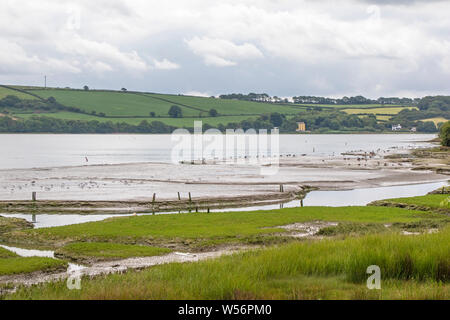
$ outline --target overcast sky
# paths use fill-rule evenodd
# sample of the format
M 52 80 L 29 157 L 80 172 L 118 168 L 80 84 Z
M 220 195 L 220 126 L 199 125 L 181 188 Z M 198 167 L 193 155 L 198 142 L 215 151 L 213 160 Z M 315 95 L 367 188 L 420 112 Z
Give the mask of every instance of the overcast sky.
M 316 95 L 336 97 L 361 94 L 368 97 L 391 96 L 421 96 L 429 94 L 450 94 L 450 1 L 384 1 L 358 0 L 338 1 L 316 0 L 222 0 L 218 1 L 206 0 L 81 0 L 75 1 L 53 0 L 0 0 L 0 84 L 43 85 L 44 74 L 48 76 L 48 86 L 81 87 L 86 84 L 93 88 L 141 90 L 153 92 L 215 95 L 234 92 L 264 92 L 282 97 L 297 95 Z

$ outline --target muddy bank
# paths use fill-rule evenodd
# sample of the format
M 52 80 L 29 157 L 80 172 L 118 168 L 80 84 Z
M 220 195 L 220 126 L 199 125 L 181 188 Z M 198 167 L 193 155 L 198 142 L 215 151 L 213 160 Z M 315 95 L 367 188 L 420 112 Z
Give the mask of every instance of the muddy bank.
M 9 232 L 17 230 L 30 229 L 34 227 L 32 223 L 27 221 L 28 220 L 17 218 L 11 218 L 0 216 L 0 234 Z
M 197 262 L 208 259 L 213 259 L 225 255 L 230 255 L 244 249 L 225 249 L 221 250 L 192 254 L 176 252 L 161 256 L 137 258 L 132 258 L 121 260 L 95 263 L 90 266 L 71 265 L 67 271 L 63 272 L 50 273 L 42 272 L 36 272 L 28 274 L 23 274 L 7 276 L 0 276 L 0 284 L 5 285 L 3 291 L 0 287 L 0 294 L 13 292 L 18 285 L 29 286 L 47 282 L 53 282 L 67 279 L 70 277 L 87 277 L 91 278 L 102 275 L 114 273 L 122 273 L 131 270 L 139 270 L 162 264 L 175 263 Z
M 447 181 L 446 169 L 448 160 L 440 149 L 438 153 L 418 150 L 413 152 L 403 149 L 393 149 L 388 151 L 366 152 L 355 151 L 331 156 L 288 156 L 280 158 L 274 175 L 261 175 L 261 167 L 248 164 L 231 164 L 216 162 L 208 162 L 194 165 L 186 164 L 149 163 L 28 169 L 0 170 L 2 177 L 0 184 L 0 213 L 70 213 L 82 214 L 147 213 L 169 211 L 190 211 L 274 204 L 302 198 L 309 188 L 320 188 L 320 190 L 344 190 Z M 37 202 L 30 201 L 32 192 L 37 192 Z M 283 192 L 279 191 L 283 184 Z
M 368 204 L 370 206 L 375 206 L 390 207 L 401 208 L 410 210 L 427 211 L 448 215 L 450 215 L 450 209 L 445 207 L 437 208 L 432 208 L 427 206 L 411 204 L 396 202 L 386 201 L 382 200 L 380 201 L 375 201 Z
M 282 185 L 283 191 L 259 195 L 230 197 L 210 198 L 200 199 L 191 197 L 191 199 L 172 200 L 160 201 L 156 200 L 146 201 L 61 201 L 55 200 L 49 201 L 45 200 L 31 201 L 0 201 L 0 211 L 7 213 L 25 213 L 29 214 L 43 212 L 47 214 L 113 214 L 136 213 L 146 213 L 172 211 L 194 211 L 214 209 L 277 204 L 298 199 L 304 199 L 307 193 L 315 188 L 307 186 L 302 186 L 296 187 L 294 191 L 284 191 L 286 187 Z

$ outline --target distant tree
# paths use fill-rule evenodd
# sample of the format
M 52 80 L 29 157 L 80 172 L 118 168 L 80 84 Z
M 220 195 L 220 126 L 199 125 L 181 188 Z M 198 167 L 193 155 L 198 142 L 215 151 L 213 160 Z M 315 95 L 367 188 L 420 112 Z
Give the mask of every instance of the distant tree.
M 86 85 L 82 88 L 86 91 L 90 90 L 88 89 L 90 88 Z
M 169 110 L 168 114 L 173 118 L 182 118 L 182 111 L 180 107 L 176 105 L 172 105 L 170 109 Z
M 216 109 L 210 109 L 209 112 L 209 116 L 214 117 L 215 117 L 219 114 L 218 113 Z
M 155 112 L 150 112 L 150 117 L 154 118 L 156 116 Z
M 441 144 L 444 146 L 450 147 L 450 121 L 448 121 L 441 127 L 440 132 Z
M 51 96 L 52 97 L 50 97 L 46 100 L 50 103 L 56 103 L 56 99 L 55 98 Z
M 437 131 L 436 124 L 435 126 L 434 122 L 428 121 L 426 122 L 419 122 L 418 127 L 417 125 L 417 130 L 421 132 L 423 132 L 432 133 Z
M 121 91 L 126 92 L 128 90 L 125 88 L 121 88 Z
M 279 113 L 271 113 L 270 116 L 270 121 L 273 125 L 275 127 L 280 127 L 283 123 L 283 116 Z

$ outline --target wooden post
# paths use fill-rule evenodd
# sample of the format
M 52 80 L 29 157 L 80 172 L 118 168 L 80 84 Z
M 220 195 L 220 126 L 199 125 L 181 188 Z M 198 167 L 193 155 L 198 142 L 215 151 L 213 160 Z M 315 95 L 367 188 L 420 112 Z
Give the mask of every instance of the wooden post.
M 189 202 L 192 202 L 191 192 L 189 192 Z
M 181 196 L 179 191 L 178 193 L 178 198 L 179 202 L 181 200 Z
M 301 201 L 301 207 L 305 206 L 303 204 L 303 198 Z
M 280 192 L 284 192 L 284 187 L 281 183 L 280 186 Z
M 36 197 L 37 193 L 36 192 L 32 192 L 32 201 L 36 201 Z
M 210 213 L 210 208 L 207 208 L 207 213 Z
M 197 214 L 199 209 L 197 205 L 196 210 L 196 212 Z
M 153 197 L 152 203 L 155 203 L 156 197 L 156 192 L 155 194 L 154 192 Z

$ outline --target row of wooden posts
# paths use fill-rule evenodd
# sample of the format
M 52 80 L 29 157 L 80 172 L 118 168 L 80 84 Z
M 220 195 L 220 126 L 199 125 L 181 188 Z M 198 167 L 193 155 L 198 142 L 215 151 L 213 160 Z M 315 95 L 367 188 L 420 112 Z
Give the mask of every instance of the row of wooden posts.
M 32 201 L 36 201 L 37 199 L 37 192 L 32 192 Z M 152 204 L 155 204 L 156 200 L 156 193 L 153 193 Z M 280 192 L 284 192 L 284 185 L 280 184 L 279 186 L 279 190 Z M 191 204 L 192 202 L 192 197 L 191 192 L 188 193 L 189 201 Z M 181 196 L 180 192 L 177 193 L 178 196 L 178 200 L 181 201 Z M 198 212 L 198 207 L 196 207 L 196 212 Z M 303 200 L 301 200 L 302 205 L 303 207 Z M 210 210 L 208 207 L 208 212 L 209 214 Z
M 37 197 L 37 192 L 32 192 L 32 201 L 36 201 Z M 284 192 L 284 185 L 280 184 L 279 189 L 280 192 Z M 156 193 L 153 193 L 153 196 L 152 203 L 155 203 L 156 201 Z M 192 202 L 192 199 L 191 192 L 188 193 L 189 198 L 189 202 Z M 181 201 L 181 195 L 179 191 L 178 194 L 178 200 Z

